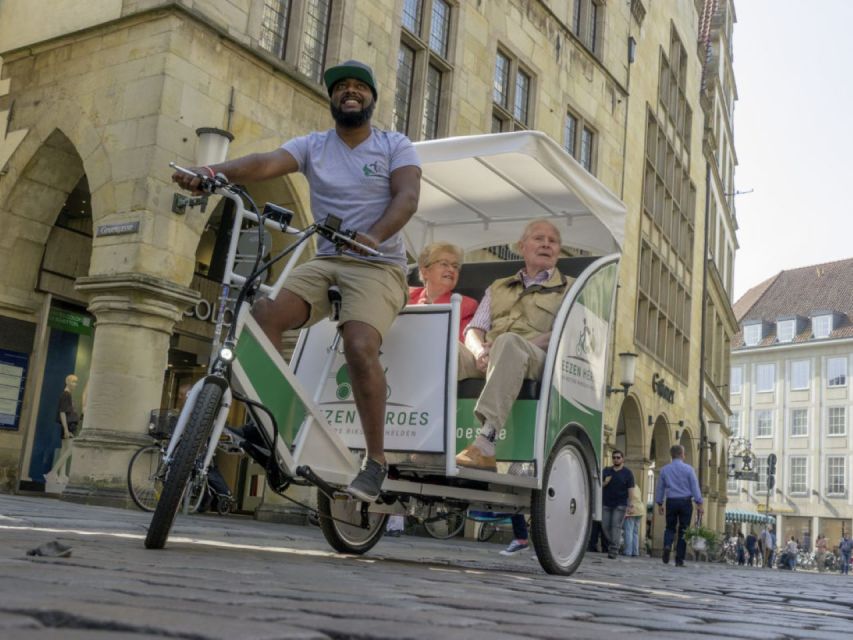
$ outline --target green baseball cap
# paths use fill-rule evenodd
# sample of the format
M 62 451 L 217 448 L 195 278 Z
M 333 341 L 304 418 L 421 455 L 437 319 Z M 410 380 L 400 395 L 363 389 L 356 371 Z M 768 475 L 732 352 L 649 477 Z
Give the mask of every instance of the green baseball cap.
M 362 81 L 370 87 L 375 101 L 377 98 L 377 92 L 376 85 L 371 67 L 357 60 L 349 60 L 337 65 L 329 68 L 325 70 L 323 78 L 329 94 L 331 96 L 333 86 L 340 80 L 348 78 L 353 78 Z

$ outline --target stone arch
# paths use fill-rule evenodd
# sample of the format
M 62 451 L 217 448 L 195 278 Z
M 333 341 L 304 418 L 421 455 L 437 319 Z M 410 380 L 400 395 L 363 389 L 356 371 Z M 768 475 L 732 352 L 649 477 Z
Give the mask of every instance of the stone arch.
M 694 461 L 696 460 L 696 456 L 694 454 L 694 439 L 690 431 L 690 429 L 685 427 L 681 431 L 678 443 L 684 448 L 685 454 L 685 462 L 695 467 Z
M 3 250 L 0 254 L 0 269 L 11 288 L 19 291 L 22 298 L 29 300 L 31 305 L 38 304 L 33 297 L 45 248 L 57 217 L 68 196 L 85 172 L 85 164 L 72 141 L 61 129 L 56 128 L 39 143 L 38 135 L 27 136 L 29 144 L 18 149 L 9 162 L 16 168 L 10 171 L 0 184 L 0 220 L 6 230 L 1 241 Z
M 642 412 L 637 399 L 633 395 L 628 395 L 622 404 L 617 421 L 616 435 L 614 444 L 616 449 L 622 450 L 625 455 L 625 464 L 634 474 L 637 485 L 640 489 L 642 495 L 646 488 L 647 484 L 644 471 L 648 468 L 647 460 L 646 437 L 642 416 Z
M 642 419 L 642 413 L 635 397 L 629 395 L 622 404 L 618 418 L 615 443 L 615 447 L 625 452 L 627 459 L 635 458 L 640 459 L 645 458 L 645 436 Z
M 647 494 L 655 490 L 658 482 L 660 471 L 671 460 L 669 452 L 672 442 L 667 417 L 660 414 L 654 423 L 649 448 L 650 469 L 648 473 L 652 485 L 646 489 Z M 663 546 L 663 536 L 665 528 L 665 518 L 659 514 L 655 505 L 652 515 L 651 535 L 653 555 L 659 555 Z
M 17 126 L 31 126 L 26 136 L 7 163 L 7 173 L 0 181 L 0 203 L 7 203 L 12 194 L 18 187 L 18 181 L 27 171 L 41 165 L 34 165 L 37 155 L 46 146 L 51 147 L 56 139 L 57 133 L 64 137 L 79 158 L 88 180 L 92 198 L 93 220 L 97 221 L 101 216 L 115 208 L 114 190 L 112 180 L 112 165 L 107 149 L 103 143 L 101 133 L 78 103 L 69 100 L 50 104 L 49 108 L 37 109 L 33 123 L 21 122 Z

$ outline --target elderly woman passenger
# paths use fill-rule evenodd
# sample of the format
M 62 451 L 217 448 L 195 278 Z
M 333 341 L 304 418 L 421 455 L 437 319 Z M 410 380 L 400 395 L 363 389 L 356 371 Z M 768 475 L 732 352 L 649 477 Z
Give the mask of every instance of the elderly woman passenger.
M 449 243 L 436 242 L 425 246 L 418 259 L 419 276 L 424 286 L 420 287 L 409 287 L 409 304 L 445 304 L 450 302 L 450 297 L 458 281 L 463 259 L 463 251 L 458 247 Z M 460 315 L 460 323 L 459 340 L 464 341 L 464 331 L 476 311 L 478 304 L 476 300 L 467 296 L 462 296 Z

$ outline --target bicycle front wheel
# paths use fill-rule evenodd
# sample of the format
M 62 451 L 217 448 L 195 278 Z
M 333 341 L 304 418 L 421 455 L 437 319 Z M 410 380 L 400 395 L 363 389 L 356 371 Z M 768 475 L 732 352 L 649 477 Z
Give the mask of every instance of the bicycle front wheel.
M 175 448 L 172 460 L 165 471 L 163 483 L 163 490 L 154 512 L 145 541 L 145 547 L 149 549 L 163 549 L 189 481 L 194 485 L 202 484 L 192 477 L 197 466 L 197 461 L 204 445 L 208 440 L 221 403 L 224 388 L 213 382 L 207 382 L 201 390 L 180 439 Z
M 134 453 L 128 466 L 127 481 L 128 490 L 131 498 L 136 505 L 144 511 L 154 512 L 163 489 L 162 474 L 163 470 L 161 466 L 162 458 L 160 447 L 152 444 L 143 447 Z
M 450 511 L 438 519 L 424 521 L 424 528 L 428 535 L 436 539 L 448 539 L 456 536 L 463 530 L 465 523 L 465 513 L 461 511 Z

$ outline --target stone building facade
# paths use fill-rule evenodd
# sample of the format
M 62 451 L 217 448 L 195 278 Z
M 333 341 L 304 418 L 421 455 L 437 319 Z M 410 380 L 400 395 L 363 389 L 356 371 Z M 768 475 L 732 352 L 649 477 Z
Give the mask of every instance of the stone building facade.
M 731 46 L 731 3 L 697 0 L 607 2 L 600 0 L 111 0 L 95 3 L 57 2 L 50 25 L 28 14 L 24 0 L 8 0 L 0 6 L 0 119 L 7 134 L 0 144 L 0 216 L 4 229 L 0 268 L 0 349 L 23 355 L 28 362 L 14 428 L 0 431 L 0 463 L 6 488 L 36 488 L 50 462 L 53 396 L 68 367 L 82 374 L 78 400 L 85 408 L 84 430 L 75 443 L 66 497 L 125 503 L 124 474 L 130 451 L 142 441 L 150 408 L 173 405 L 181 382 L 204 370 L 211 333 L 210 304 L 215 302 L 218 253 L 215 229 L 227 215 L 221 204 L 181 215 L 172 214 L 168 162 L 195 163 L 198 127 L 224 128 L 234 135 L 228 157 L 272 149 L 289 137 L 329 126 L 327 98 L 319 79 L 323 66 L 343 59 L 360 58 L 374 67 L 380 94 L 375 123 L 407 132 L 414 139 L 536 128 L 556 139 L 588 170 L 625 201 L 629 212 L 621 271 L 614 353 L 639 352 L 637 380 L 625 396 L 612 394 L 605 413 L 609 443 L 623 449 L 647 493 L 673 442 L 685 443 L 690 461 L 698 463 L 703 419 L 702 347 L 705 267 L 707 163 L 713 160 L 717 176 L 732 156 L 731 102 L 725 107 L 728 151 L 714 155 L 704 134 L 708 119 L 702 96 L 719 106 L 727 99 L 715 88 L 726 81 L 733 97 L 729 52 L 712 84 L 703 80 L 710 47 Z M 250 185 L 255 199 L 275 201 L 309 219 L 307 189 L 301 176 Z M 726 208 L 713 224 L 727 226 L 716 303 L 724 307 L 730 285 L 734 239 L 733 213 Z M 704 19 L 721 21 L 729 28 L 701 32 Z M 715 183 L 717 200 L 727 188 Z
M 853 457 L 850 421 L 852 399 L 850 377 L 853 339 L 853 259 L 783 271 L 748 291 L 734 306 L 740 328 L 734 339 L 731 360 L 730 405 L 732 405 L 731 435 L 747 439 L 756 458 L 757 481 L 731 480 L 728 488 L 732 508 L 773 514 L 776 518 L 779 545 L 793 536 L 806 548 L 812 548 L 818 534 L 827 536 L 832 548 L 837 546 L 843 530 L 849 534 L 853 525 L 853 498 L 851 492 L 851 461 Z M 768 456 L 776 455 L 775 486 L 768 487 Z

